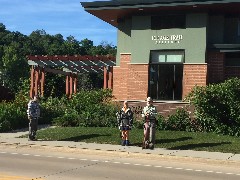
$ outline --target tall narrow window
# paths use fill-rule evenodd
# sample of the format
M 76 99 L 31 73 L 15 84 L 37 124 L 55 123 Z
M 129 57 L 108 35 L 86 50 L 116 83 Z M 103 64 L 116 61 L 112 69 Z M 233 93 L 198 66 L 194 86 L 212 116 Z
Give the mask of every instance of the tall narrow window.
M 238 21 L 238 36 L 240 36 L 240 18 Z

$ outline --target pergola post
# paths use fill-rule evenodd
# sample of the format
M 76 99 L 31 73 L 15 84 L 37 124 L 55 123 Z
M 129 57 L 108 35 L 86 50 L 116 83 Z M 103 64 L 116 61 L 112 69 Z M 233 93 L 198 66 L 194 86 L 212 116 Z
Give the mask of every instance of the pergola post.
M 41 89 L 40 87 L 41 91 L 41 97 L 45 96 L 44 95 L 44 91 L 45 79 L 45 73 L 44 68 L 41 68 L 40 75 L 41 75 L 41 79 L 40 84 L 41 82 Z
M 78 93 L 77 92 L 77 75 L 75 73 L 74 78 L 74 94 Z
M 73 93 L 73 75 L 71 72 L 69 77 L 70 79 L 69 80 L 70 90 L 69 94 L 69 98 L 71 98 Z
M 35 74 L 35 70 L 33 66 L 32 65 L 31 72 L 31 79 L 30 92 L 30 98 L 33 98 L 34 94 L 34 88 Z
M 102 88 L 107 89 L 108 87 L 108 72 L 107 67 L 104 67 L 104 87 Z
M 34 95 L 38 95 L 39 87 L 40 80 L 39 75 L 39 69 L 37 66 L 35 69 L 35 76 L 34 89 Z
M 69 75 L 66 75 L 66 95 L 68 98 L 69 94 Z
M 113 67 L 111 67 L 113 66 L 109 67 L 108 76 L 108 87 L 109 89 L 113 89 Z

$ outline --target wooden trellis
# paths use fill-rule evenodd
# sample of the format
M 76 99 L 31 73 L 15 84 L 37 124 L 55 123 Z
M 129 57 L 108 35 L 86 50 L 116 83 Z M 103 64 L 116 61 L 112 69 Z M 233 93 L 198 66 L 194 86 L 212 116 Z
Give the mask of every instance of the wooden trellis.
M 28 64 L 32 66 L 31 73 L 31 77 L 30 98 L 37 94 L 43 96 L 44 96 L 45 73 L 48 72 L 56 74 L 61 74 L 66 76 L 66 95 L 70 97 L 72 96 L 72 94 L 77 92 L 77 78 L 79 73 L 86 72 L 93 72 L 97 73 L 100 72 L 104 72 L 104 87 L 102 88 L 107 88 L 112 89 L 113 85 L 113 68 L 116 64 L 115 61 L 116 61 L 115 57 L 111 56 L 99 56 L 101 55 L 95 56 L 61 56 L 57 55 L 53 56 L 47 56 L 37 55 L 33 56 L 31 55 L 27 55 Z

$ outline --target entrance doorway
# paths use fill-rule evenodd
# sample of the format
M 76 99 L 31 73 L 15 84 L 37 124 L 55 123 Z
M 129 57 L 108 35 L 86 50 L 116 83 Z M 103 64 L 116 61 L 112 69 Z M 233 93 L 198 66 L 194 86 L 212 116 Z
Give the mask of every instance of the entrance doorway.
M 149 94 L 153 99 L 158 100 L 167 100 L 171 101 L 178 100 L 182 100 L 182 90 L 183 70 L 183 66 L 184 52 L 182 51 L 155 51 L 151 52 L 151 58 L 149 68 L 149 91 L 148 89 Z
M 154 65 L 150 65 L 150 72 L 149 91 L 150 95 L 153 99 L 160 100 L 182 100 L 182 87 L 183 69 L 183 65 L 181 64 L 156 64 Z

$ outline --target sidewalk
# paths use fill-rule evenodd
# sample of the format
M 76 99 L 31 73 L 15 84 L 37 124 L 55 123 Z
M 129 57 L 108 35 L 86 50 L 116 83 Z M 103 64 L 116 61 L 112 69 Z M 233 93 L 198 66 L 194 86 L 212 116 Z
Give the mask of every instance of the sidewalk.
M 18 138 L 19 136 L 28 134 L 28 129 L 25 129 L 17 131 L 8 133 L 0 133 L 0 145 L 11 146 L 25 147 L 42 148 L 49 148 L 53 149 L 56 148 L 74 151 L 72 150 L 89 152 L 98 154 L 99 152 L 106 153 L 118 153 L 118 155 L 121 153 L 126 153 L 130 156 L 152 156 L 156 157 L 156 156 L 168 158 L 189 158 L 197 160 L 206 160 L 221 161 L 233 163 L 240 163 L 240 154 L 227 153 L 211 152 L 202 151 L 182 150 L 170 150 L 162 148 L 155 148 L 154 150 L 146 149 L 142 149 L 141 147 L 131 146 L 126 146 L 106 144 L 86 143 L 82 142 L 64 141 L 40 141 L 42 140 L 34 141 L 30 141 L 26 138 Z M 42 128 L 51 128 L 49 127 L 39 127 Z

